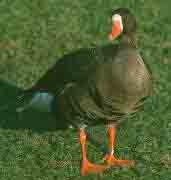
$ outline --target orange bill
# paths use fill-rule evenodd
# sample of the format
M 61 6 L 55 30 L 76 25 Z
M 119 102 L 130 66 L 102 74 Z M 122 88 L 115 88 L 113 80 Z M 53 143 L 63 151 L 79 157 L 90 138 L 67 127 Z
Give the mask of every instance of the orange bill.
M 122 31 L 122 29 L 119 21 L 115 21 L 112 26 L 112 30 L 110 34 L 109 32 L 109 40 L 113 40 L 114 39 L 118 36 L 119 36 Z

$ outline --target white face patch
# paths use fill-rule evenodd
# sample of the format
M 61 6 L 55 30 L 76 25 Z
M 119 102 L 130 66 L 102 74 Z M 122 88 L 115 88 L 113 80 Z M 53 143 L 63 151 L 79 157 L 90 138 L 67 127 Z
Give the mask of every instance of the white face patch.
M 122 17 L 118 14 L 114 14 L 112 17 L 112 21 L 113 23 L 118 22 L 120 23 L 120 27 L 123 32 L 123 28 Z

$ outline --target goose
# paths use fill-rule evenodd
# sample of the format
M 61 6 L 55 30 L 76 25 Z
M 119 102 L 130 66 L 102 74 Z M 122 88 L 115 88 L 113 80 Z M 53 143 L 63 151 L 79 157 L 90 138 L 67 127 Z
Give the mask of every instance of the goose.
M 36 108 L 40 110 L 50 112 L 57 115 L 57 124 L 60 120 L 67 129 L 70 125 L 79 130 L 79 135 L 82 157 L 80 171 L 81 175 L 84 176 L 90 173 L 100 173 L 112 166 L 132 166 L 135 161 L 129 160 L 116 159 L 114 153 L 116 130 L 122 119 L 139 111 L 143 105 L 146 98 L 150 96 L 152 88 L 152 81 L 150 69 L 148 67 L 144 62 L 139 52 L 135 42 L 136 36 L 136 19 L 129 9 L 125 8 L 120 8 L 113 10 L 111 19 L 112 21 L 112 26 L 111 31 L 108 36 L 110 43 L 106 45 L 85 49 L 81 49 L 65 55 L 57 61 L 55 65 L 50 69 L 30 88 L 23 91 L 20 97 L 23 100 L 29 97 L 30 99 L 27 104 L 17 108 L 17 112 L 21 112 L 30 107 Z M 106 125 L 108 136 L 108 152 L 103 158 L 103 163 L 99 164 L 91 163 L 88 159 L 86 153 L 86 127 L 89 126 L 91 127 L 99 124 Z M 112 43 L 115 39 L 118 39 L 118 43 Z

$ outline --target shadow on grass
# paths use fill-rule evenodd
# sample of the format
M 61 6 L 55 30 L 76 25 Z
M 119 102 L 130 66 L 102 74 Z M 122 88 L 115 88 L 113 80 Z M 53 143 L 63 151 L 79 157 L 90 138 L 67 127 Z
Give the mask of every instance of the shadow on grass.
M 0 83 L 0 100 L 1 98 L 0 105 L 0 127 L 4 129 L 30 129 L 37 132 L 52 131 L 54 131 L 58 129 L 64 129 L 62 122 L 57 122 L 58 118 L 53 116 L 49 113 L 44 113 L 38 112 L 32 109 L 30 109 L 26 111 L 21 113 L 17 113 L 16 111 L 17 103 L 17 95 L 23 90 L 5 82 L 1 80 Z

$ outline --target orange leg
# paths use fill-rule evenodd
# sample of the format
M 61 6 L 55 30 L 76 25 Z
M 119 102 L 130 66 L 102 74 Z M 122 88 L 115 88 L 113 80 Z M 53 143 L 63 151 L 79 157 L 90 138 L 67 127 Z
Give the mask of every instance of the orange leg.
M 112 166 L 130 166 L 134 165 L 134 161 L 126 160 L 119 160 L 114 157 L 114 147 L 115 141 L 116 127 L 114 126 L 110 127 L 108 127 L 108 131 L 109 141 L 108 145 L 109 153 L 105 155 L 103 159 L 106 164 Z
M 102 172 L 110 166 L 104 165 L 97 165 L 93 164 L 87 160 L 86 153 L 86 135 L 83 129 L 80 129 L 80 142 L 82 151 L 82 155 L 81 170 L 81 175 L 84 176 L 88 174 L 89 173 L 98 173 Z

